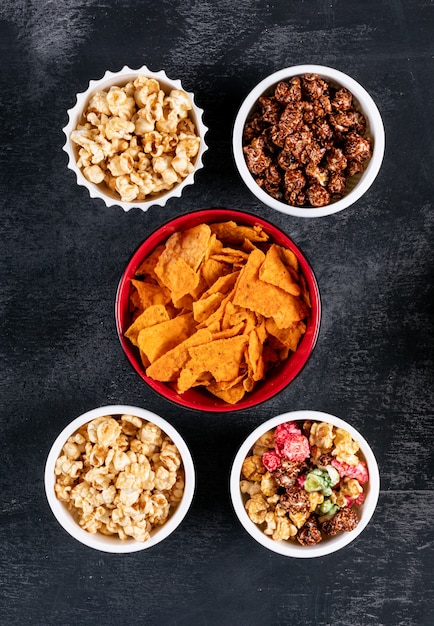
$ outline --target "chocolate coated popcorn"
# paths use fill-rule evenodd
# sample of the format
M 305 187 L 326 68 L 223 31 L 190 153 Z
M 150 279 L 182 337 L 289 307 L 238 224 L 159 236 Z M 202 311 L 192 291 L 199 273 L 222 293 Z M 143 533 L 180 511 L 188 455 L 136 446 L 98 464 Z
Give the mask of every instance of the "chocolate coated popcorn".
M 363 114 L 355 108 L 352 94 L 345 88 L 336 88 L 316 74 L 305 74 L 277 83 L 272 94 L 260 96 L 255 110 L 245 125 L 243 137 L 246 164 L 258 185 L 274 198 L 291 205 L 303 207 L 321 207 L 339 199 L 344 195 L 347 182 L 350 177 L 364 170 L 366 163 L 372 155 L 371 139 L 365 137 L 366 129 L 366 120 Z

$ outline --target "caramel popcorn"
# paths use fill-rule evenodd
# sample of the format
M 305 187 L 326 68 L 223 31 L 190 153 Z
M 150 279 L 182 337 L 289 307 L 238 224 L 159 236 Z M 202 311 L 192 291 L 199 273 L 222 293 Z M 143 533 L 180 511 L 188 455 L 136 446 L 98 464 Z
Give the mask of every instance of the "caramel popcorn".
M 125 202 L 142 201 L 163 191 L 169 190 L 194 171 L 194 163 L 200 147 L 200 139 L 190 115 L 192 104 L 187 94 L 183 90 L 173 89 L 167 95 L 156 80 L 140 76 L 122 87 L 112 86 L 106 91 L 99 91 L 91 96 L 83 113 L 82 120 L 70 137 L 78 150 L 77 164 L 86 179 L 95 184 L 104 184 Z
M 248 513 L 249 517 L 254 523 L 258 524 L 262 524 L 265 520 L 266 514 L 270 507 L 269 505 L 263 497 L 261 493 L 257 493 L 252 496 L 246 503 L 246 509 Z
M 273 540 L 278 541 L 287 540 L 293 537 L 297 534 L 297 527 L 292 524 L 287 518 L 277 515 L 275 511 L 271 511 L 266 514 L 265 519 L 266 527 L 264 530 L 264 534 L 271 536 Z
M 130 538 L 143 542 L 148 540 L 154 527 L 164 524 L 181 500 L 184 492 L 184 472 L 180 452 L 168 436 L 156 425 L 135 416 L 125 414 L 120 416 L 104 416 L 94 419 L 67 439 L 55 464 L 55 491 L 57 498 L 65 503 L 81 527 L 91 533 L 99 532 L 105 535 L 116 535 L 123 540 Z M 118 105 L 126 108 L 129 102 L 119 98 Z M 97 99 L 98 107 L 105 101 Z
M 353 440 L 348 432 L 339 428 L 336 431 L 335 442 L 334 440 L 335 448 L 332 453 L 338 461 L 352 465 L 357 465 L 359 461 L 356 453 L 359 449 L 359 444 Z
M 311 446 L 316 446 L 321 449 L 321 455 L 331 450 L 333 444 L 333 440 L 335 436 L 333 432 L 333 425 L 323 422 L 321 423 L 313 423 L 310 430 L 309 438 L 309 442 Z
M 262 462 L 261 456 L 255 455 L 247 457 L 243 463 L 242 470 L 243 475 L 248 479 L 253 481 L 260 480 L 263 474 L 267 471 Z

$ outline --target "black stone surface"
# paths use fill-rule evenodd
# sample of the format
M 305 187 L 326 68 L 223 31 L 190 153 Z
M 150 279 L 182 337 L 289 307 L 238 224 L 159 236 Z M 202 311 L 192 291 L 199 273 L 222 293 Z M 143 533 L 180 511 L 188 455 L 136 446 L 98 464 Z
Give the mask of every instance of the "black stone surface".
M 0 479 L 0 621 L 6 625 L 138 624 L 173 626 L 281 626 L 309 624 L 341 626 L 428 626 L 434 623 L 433 568 L 434 303 L 433 116 L 433 4 L 428 0 L 401 1 L 365 0 L 185 1 L 18 0 L 0 3 L 0 274 L 0 428 L 2 444 Z M 177 214 L 212 205 L 243 209 L 264 216 L 289 234 L 309 258 L 318 279 L 323 303 L 323 321 L 317 346 L 305 369 L 282 394 L 253 410 L 227 415 L 203 414 L 174 407 L 149 390 L 126 362 L 117 338 L 114 319 L 114 299 L 118 281 L 133 250 L 157 226 Z M 305 220 L 283 215 L 260 204 L 243 185 L 234 167 L 230 134 L 237 110 L 249 90 L 270 72 L 298 63 L 323 63 L 350 74 L 370 92 L 382 113 L 386 132 L 386 153 L 379 176 L 365 196 L 349 209 L 328 218 Z M 143 406 L 167 418 L 183 433 L 192 451 L 199 476 L 194 503 L 182 526 L 161 545 L 129 556 L 103 554 L 81 545 L 65 533 L 51 514 L 44 494 L 43 471 L 50 445 L 67 422 L 92 407 L 121 403 Z M 382 484 L 378 508 L 368 528 L 345 550 L 317 560 L 292 560 L 267 551 L 248 537 L 235 517 L 229 500 L 228 479 L 231 461 L 244 437 L 263 420 L 296 408 L 328 411 L 352 423 L 370 442 L 379 462 Z M 195 185 L 162 209 L 124 211 L 90 198 L 66 166 L 62 130 L 77 93 L 106 71 L 144 65 L 180 79 L 205 111 L 209 149 Z

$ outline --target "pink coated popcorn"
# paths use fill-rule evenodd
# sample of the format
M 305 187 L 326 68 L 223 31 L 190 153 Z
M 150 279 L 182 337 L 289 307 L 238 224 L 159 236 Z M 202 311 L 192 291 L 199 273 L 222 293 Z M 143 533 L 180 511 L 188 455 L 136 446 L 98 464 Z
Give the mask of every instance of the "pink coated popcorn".
M 365 498 L 365 494 L 361 493 L 356 499 L 354 499 L 348 496 L 345 496 L 346 503 L 345 505 L 346 507 L 350 507 L 355 504 L 355 505 L 359 505 L 362 504 Z
M 302 462 L 303 461 L 310 456 L 310 448 L 308 439 L 302 433 L 296 422 L 286 422 L 276 427 L 274 436 L 275 442 L 275 450 L 279 456 L 286 458 L 292 461 Z
M 352 502 L 357 505 L 358 505 L 362 504 L 365 498 L 365 494 L 363 493 L 362 493 Z
M 298 476 L 297 481 L 297 485 L 302 489 L 303 489 L 306 481 L 306 474 L 301 474 L 303 475 Z
M 272 472 L 276 470 L 280 466 L 281 462 L 281 458 L 279 454 L 274 450 L 266 451 L 262 456 L 262 462 L 268 471 Z
M 333 467 L 335 467 L 339 473 L 340 477 L 346 477 L 353 478 L 357 479 L 360 484 L 365 483 L 369 481 L 369 476 L 367 468 L 366 463 L 360 460 L 357 465 L 353 466 L 346 463 L 333 460 L 331 463 Z
M 276 427 L 274 435 L 276 447 L 284 446 L 283 445 L 289 434 L 301 434 L 301 430 L 295 422 L 288 422 L 281 424 Z
M 310 457 L 310 447 L 308 439 L 302 433 L 288 433 L 282 447 L 278 451 L 282 456 L 292 461 L 301 462 Z
M 345 502 L 344 506 L 345 506 L 349 508 L 353 506 L 353 504 L 357 504 L 357 506 L 361 504 L 364 500 L 365 499 L 365 495 L 366 494 L 362 493 L 356 498 L 350 498 L 350 496 L 345 496 Z

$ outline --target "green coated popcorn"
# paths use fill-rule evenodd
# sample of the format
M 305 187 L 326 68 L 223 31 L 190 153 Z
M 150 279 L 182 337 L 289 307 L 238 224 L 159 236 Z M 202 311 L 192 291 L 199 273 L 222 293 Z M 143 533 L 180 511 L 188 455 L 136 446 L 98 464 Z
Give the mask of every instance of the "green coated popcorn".
M 308 492 L 319 491 L 322 495 L 326 496 L 330 496 L 332 492 L 332 480 L 329 473 L 325 470 L 317 468 L 311 471 L 306 475 L 306 479 L 304 485 L 304 489 Z

